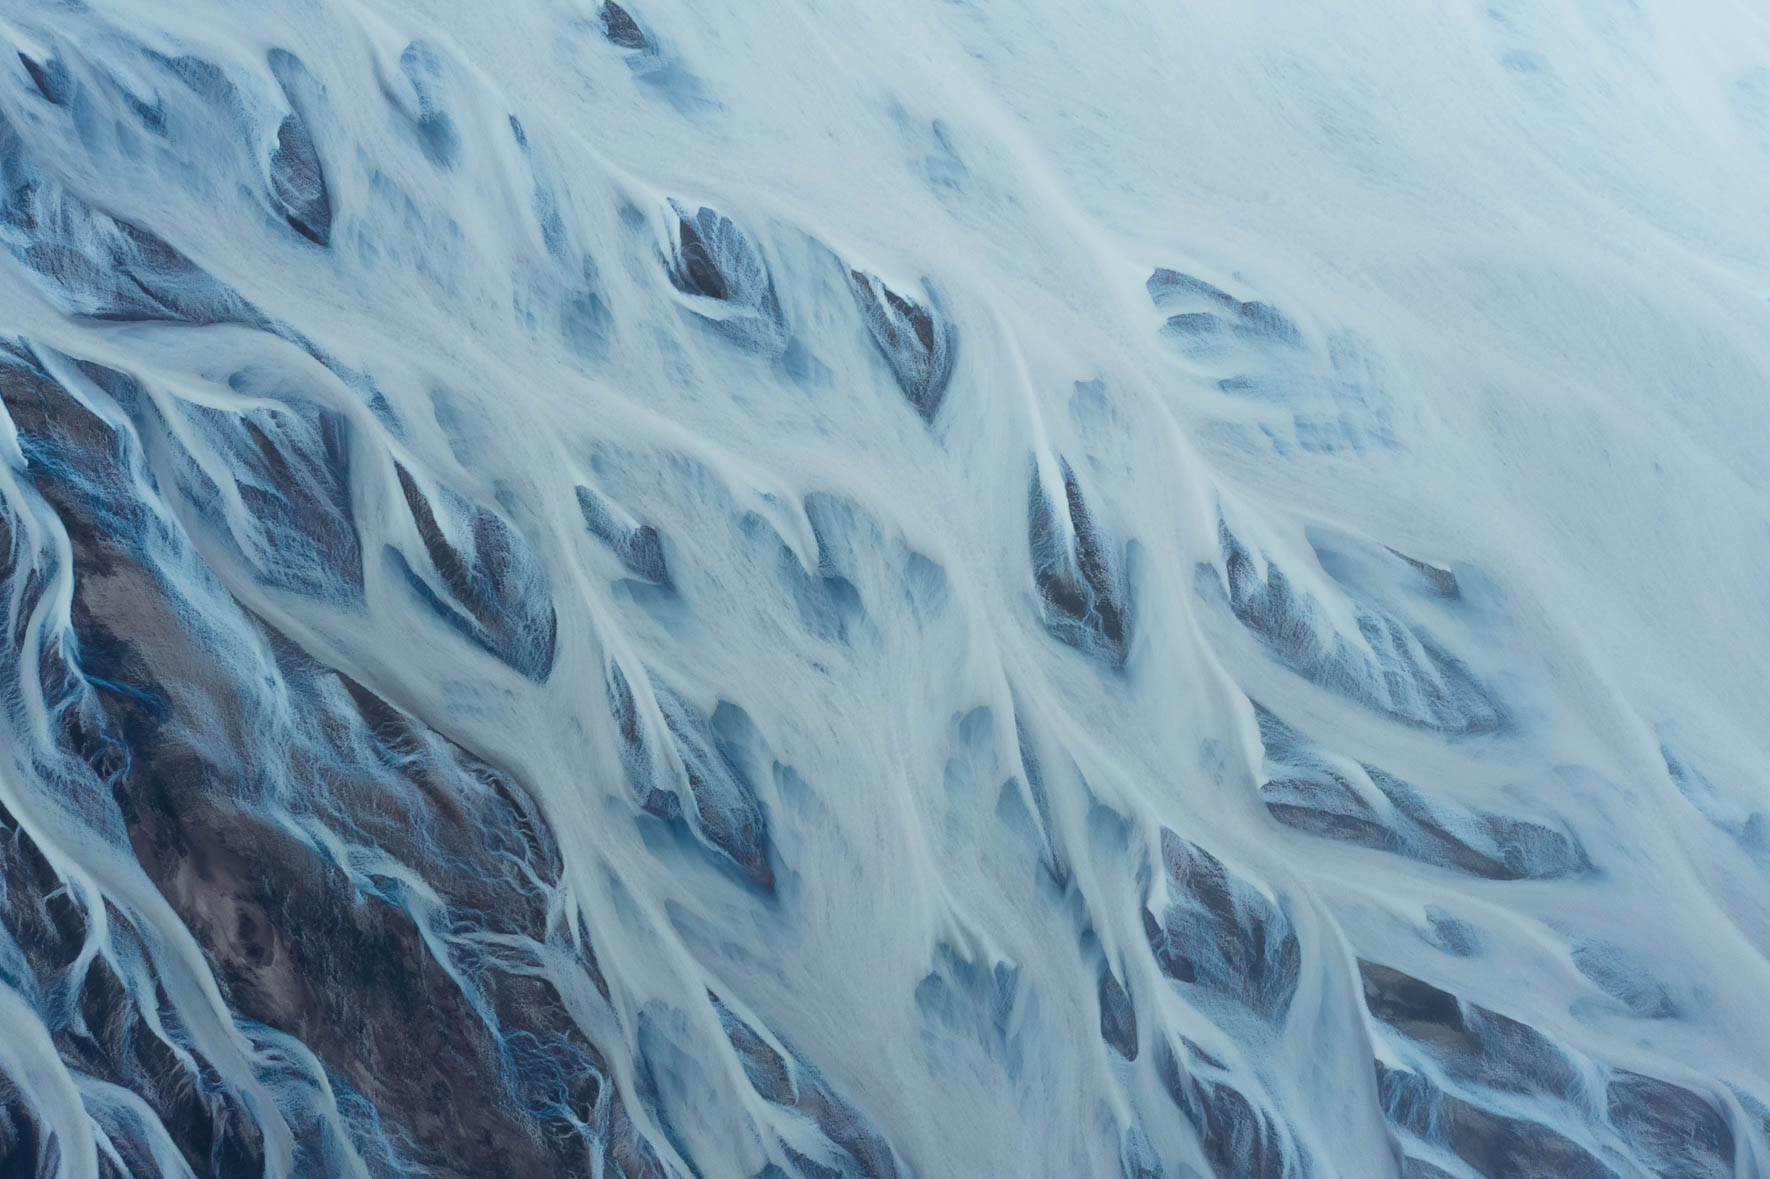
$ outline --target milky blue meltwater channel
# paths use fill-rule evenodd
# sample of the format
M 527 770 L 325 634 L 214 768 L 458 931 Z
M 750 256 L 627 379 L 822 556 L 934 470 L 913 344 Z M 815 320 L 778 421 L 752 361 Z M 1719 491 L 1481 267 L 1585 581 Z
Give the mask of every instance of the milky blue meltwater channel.
M 47 1179 L 538 1178 L 1759 1179 L 1770 1171 L 1770 24 L 1749 2 L 897 2 L 0 0 L 0 1174 Z

